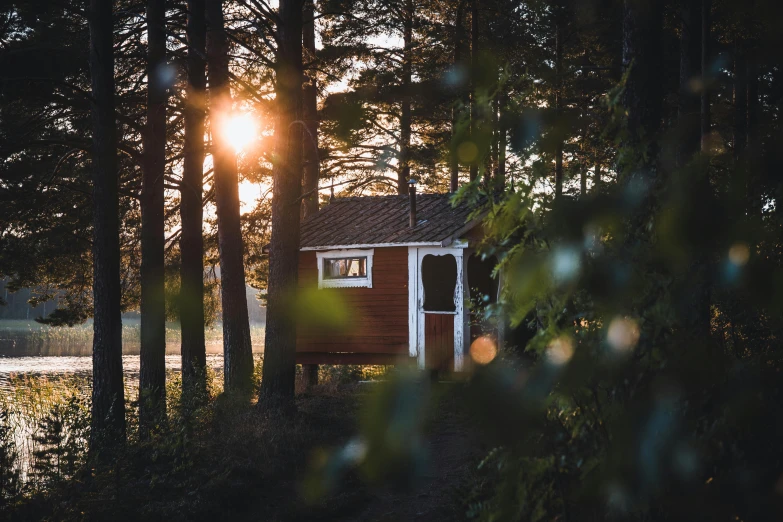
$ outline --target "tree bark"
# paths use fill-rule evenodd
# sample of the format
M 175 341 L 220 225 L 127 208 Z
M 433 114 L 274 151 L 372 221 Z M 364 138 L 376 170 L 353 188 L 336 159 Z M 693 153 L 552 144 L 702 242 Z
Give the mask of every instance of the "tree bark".
M 701 140 L 701 102 L 700 93 L 695 87 L 701 77 L 701 47 L 702 43 L 701 32 L 701 0 L 685 0 L 681 12 L 680 53 L 680 81 L 678 111 L 679 124 L 682 135 L 678 152 L 678 166 L 683 167 L 691 161 L 694 155 L 699 152 Z
M 555 112 L 555 125 L 559 127 L 563 123 L 561 122 L 562 102 L 562 64 L 563 46 L 562 23 L 559 12 L 557 22 L 556 20 L 555 35 L 555 98 L 554 102 Z M 561 137 L 558 137 L 556 144 L 555 157 L 555 200 L 559 200 L 562 195 L 563 183 L 563 141 Z M 556 131 L 558 135 L 562 137 L 562 130 L 558 128 Z
M 318 127 L 316 70 L 313 65 L 303 88 L 303 117 L 307 132 L 304 138 L 303 148 L 304 162 L 304 170 L 303 189 L 305 196 L 302 203 L 302 220 L 318 212 L 319 206 L 318 192 L 319 172 L 320 168 L 318 150 Z M 314 63 L 316 54 L 314 8 L 314 0 L 307 0 L 304 7 L 303 46 L 308 62 Z
M 165 414 L 165 273 L 164 268 L 165 246 L 164 181 L 165 164 L 167 88 L 164 79 L 166 43 L 165 28 L 165 0 L 148 0 L 146 13 L 148 50 L 147 71 L 148 84 L 147 95 L 147 119 L 144 131 L 144 147 L 141 201 L 141 299 L 139 405 L 140 435 L 145 438 L 150 427 Z
M 320 168 L 318 150 L 318 124 L 316 71 L 313 66 L 309 75 L 306 79 L 303 89 L 303 116 L 306 132 L 303 138 L 304 175 L 303 180 L 303 192 L 305 196 L 302 202 L 302 220 L 317 213 L 319 209 L 318 191 L 319 173 Z M 303 50 L 308 62 L 313 64 L 316 54 L 314 6 L 313 0 L 305 0 L 303 19 Z M 313 364 L 303 365 L 304 382 L 307 387 L 315 386 L 318 381 L 318 364 Z
M 710 72 L 710 38 L 711 30 L 710 26 L 711 8 L 712 0 L 702 0 L 701 7 L 702 40 L 701 53 L 702 92 L 701 99 L 701 152 L 708 152 L 709 145 L 708 139 L 711 129 L 710 87 L 712 80 Z
M 124 443 L 126 434 L 124 391 L 122 368 L 121 307 L 118 176 L 116 151 L 117 144 L 114 93 L 113 21 L 112 4 L 101 0 L 91 0 L 89 7 L 90 50 L 89 54 L 92 92 L 93 153 L 92 158 L 94 227 L 93 232 L 93 295 L 94 299 L 93 376 L 90 451 L 95 454 L 102 448 Z
M 601 177 L 601 166 L 597 162 L 594 168 L 594 190 L 599 190 L 601 186 L 602 182 Z
M 207 42 L 207 57 L 209 73 L 210 103 L 210 117 L 212 129 L 215 198 L 218 229 L 223 330 L 225 391 L 246 393 L 251 391 L 253 364 L 243 258 L 243 242 L 241 230 L 236 153 L 221 129 L 232 112 L 232 99 L 230 89 L 227 37 L 225 33 L 221 0 L 206 0 Z
M 478 73 L 479 33 L 479 0 L 471 0 L 471 63 L 470 86 L 470 135 L 474 144 L 478 147 L 476 140 L 478 136 L 477 122 L 478 118 L 478 110 L 476 97 L 477 93 L 476 87 L 477 83 L 476 77 Z M 474 181 L 478 177 L 479 159 L 478 155 L 470 165 L 470 182 Z
M 623 14 L 623 49 L 622 64 L 627 77 L 622 97 L 622 104 L 626 111 L 626 138 L 622 146 L 629 152 L 624 163 L 621 167 L 621 177 L 625 180 L 637 176 L 644 187 L 656 179 L 657 137 L 662 115 L 662 94 L 660 90 L 661 51 L 662 7 L 658 0 L 625 0 Z
M 457 135 L 457 130 L 460 122 L 462 98 L 464 90 L 459 82 L 456 90 L 457 96 L 452 111 L 452 145 L 450 153 L 450 192 L 457 192 L 459 185 L 459 160 L 457 152 L 458 147 L 455 139 Z M 457 7 L 454 34 L 453 67 L 457 71 L 462 65 L 462 51 L 464 6 L 465 0 L 460 0 Z
M 404 27 L 404 44 L 402 66 L 402 96 L 400 126 L 400 147 L 398 181 L 398 195 L 405 195 L 408 191 L 407 182 L 410 177 L 411 125 L 412 127 L 412 99 L 411 95 L 412 77 L 412 54 L 414 9 L 413 0 L 406 0 L 403 23 Z
M 276 129 L 277 152 L 273 171 L 272 229 L 270 249 L 267 316 L 264 364 L 260 405 L 278 402 L 289 403 L 293 400 L 295 381 L 296 321 L 288 306 L 297 286 L 300 227 L 300 216 L 297 201 L 300 194 L 302 174 L 302 129 L 297 123 L 301 115 L 302 97 L 302 0 L 280 0 L 279 14 L 276 83 L 276 100 L 278 117 Z
M 699 154 L 701 148 L 702 104 L 700 93 L 694 86 L 702 75 L 702 0 L 685 0 L 681 13 L 680 54 L 680 88 L 678 112 L 679 125 L 682 133 L 678 154 L 678 165 L 682 174 L 690 176 L 693 181 L 685 185 L 690 190 L 689 199 L 700 204 L 712 201 L 711 189 L 706 171 L 693 165 L 687 168 L 695 156 Z M 683 332 L 695 343 L 708 341 L 710 333 L 710 288 L 708 278 L 708 266 L 710 257 L 706 245 L 691 246 L 692 258 L 683 279 L 678 286 L 680 308 L 679 315 L 683 324 Z M 711 226 L 707 223 L 697 221 L 690 225 L 697 227 Z M 700 230 L 698 234 L 702 238 L 708 236 L 708 230 Z
M 734 141 L 734 158 L 738 165 L 741 158 L 745 150 L 747 137 L 747 64 L 744 47 L 744 43 L 739 37 L 735 43 L 734 54 L 734 133 L 733 137 Z
M 204 0 L 188 0 L 187 36 L 188 40 L 187 57 L 187 74 L 188 78 L 187 97 L 184 112 L 184 142 L 180 213 L 181 217 L 181 232 L 180 241 L 181 263 L 180 319 L 181 325 L 181 351 L 183 374 L 183 390 L 189 393 L 206 388 L 205 316 L 204 309 L 204 258 L 203 235 L 203 167 L 205 152 L 204 140 L 206 108 L 206 28 Z
M 764 170 L 761 159 L 763 149 L 760 142 L 759 127 L 760 108 L 759 91 L 759 71 L 758 62 L 755 53 L 749 53 L 750 57 L 747 61 L 747 130 L 746 147 L 748 151 L 746 162 L 746 183 L 747 211 L 749 216 L 759 217 L 762 212 L 762 196 L 760 172 Z
M 494 186 L 496 194 L 500 194 L 505 190 L 506 178 L 506 170 L 507 132 L 503 115 L 508 97 L 505 86 L 501 86 L 498 98 L 497 155 L 497 165 L 496 176 L 494 182 Z

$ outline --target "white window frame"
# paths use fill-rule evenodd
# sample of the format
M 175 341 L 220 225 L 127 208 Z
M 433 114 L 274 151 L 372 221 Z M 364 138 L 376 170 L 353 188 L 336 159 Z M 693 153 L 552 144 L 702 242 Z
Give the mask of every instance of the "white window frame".
M 316 252 L 318 273 L 318 288 L 372 288 L 372 278 L 374 249 L 365 250 L 351 249 Z M 348 258 L 357 258 L 364 257 L 367 259 L 366 268 L 366 277 L 331 279 L 324 279 L 323 264 L 324 259 Z

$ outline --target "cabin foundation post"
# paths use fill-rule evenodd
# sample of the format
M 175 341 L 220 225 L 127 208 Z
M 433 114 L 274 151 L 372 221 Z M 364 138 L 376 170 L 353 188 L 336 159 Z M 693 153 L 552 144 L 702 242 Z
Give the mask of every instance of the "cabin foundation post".
M 305 389 L 308 389 L 318 384 L 318 380 L 319 364 L 302 364 L 303 374 L 303 381 Z

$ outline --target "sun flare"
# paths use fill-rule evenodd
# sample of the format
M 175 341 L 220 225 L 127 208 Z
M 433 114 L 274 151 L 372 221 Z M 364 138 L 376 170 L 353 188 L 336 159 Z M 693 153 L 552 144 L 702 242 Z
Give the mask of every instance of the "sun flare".
M 222 130 L 226 139 L 237 152 L 243 150 L 257 138 L 257 126 L 255 120 L 248 114 L 241 114 L 232 116 L 225 120 Z

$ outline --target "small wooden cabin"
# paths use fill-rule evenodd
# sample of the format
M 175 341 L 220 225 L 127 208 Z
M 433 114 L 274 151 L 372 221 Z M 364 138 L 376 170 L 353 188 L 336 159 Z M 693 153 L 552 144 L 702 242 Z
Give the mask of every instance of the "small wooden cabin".
M 471 336 L 469 308 L 470 288 L 475 287 L 467 275 L 475 273 L 476 282 L 486 287 L 491 267 L 471 258 L 479 230 L 479 220 L 468 221 L 471 210 L 467 205 L 452 206 L 449 194 L 414 194 L 410 196 L 359 197 L 336 199 L 302 224 L 300 246 L 299 287 L 332 288 L 348 309 L 347 324 L 338 330 L 314 326 L 304 318 L 300 319 L 297 335 L 297 362 L 303 364 L 396 364 L 413 357 L 421 367 L 460 371 L 464 369 Z

